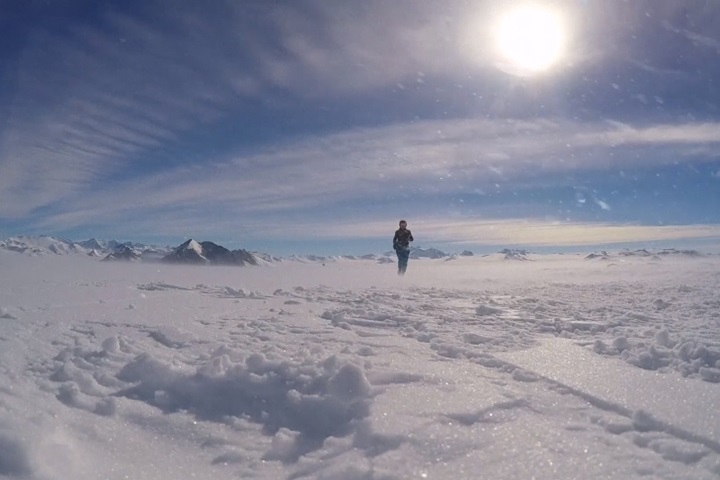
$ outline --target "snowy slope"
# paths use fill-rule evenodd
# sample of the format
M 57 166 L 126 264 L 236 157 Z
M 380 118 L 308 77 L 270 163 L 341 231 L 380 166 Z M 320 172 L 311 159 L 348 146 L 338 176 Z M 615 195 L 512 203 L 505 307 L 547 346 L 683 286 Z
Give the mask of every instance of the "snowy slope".
M 42 255 L 52 255 L 83 254 L 99 258 L 114 254 L 120 254 L 124 251 L 133 250 L 139 255 L 150 256 L 167 253 L 169 247 L 151 246 L 130 242 L 121 243 L 115 240 L 108 241 L 93 239 L 78 241 L 42 235 L 44 236 L 19 236 L 0 241 L 0 251 L 9 251 L 33 256 Z
M 576 479 L 719 479 L 720 449 L 716 420 L 720 386 L 713 374 L 720 345 L 719 258 L 631 257 L 603 262 L 584 260 L 584 256 L 533 256 L 533 262 L 508 262 L 497 256 L 411 261 L 407 276 L 398 278 L 393 265 L 379 264 L 376 259 L 328 263 L 285 262 L 251 269 L 109 263 L 83 256 L 25 256 L 0 251 L 0 291 L 0 477 L 31 479 L 175 479 L 179 478 L 338 479 Z
M 592 350 L 580 347 L 565 339 L 556 338 L 544 340 L 541 345 L 527 350 L 504 353 L 498 356 L 515 366 L 525 369 L 562 386 L 601 408 L 615 412 L 631 420 L 633 428 L 642 431 L 663 432 L 669 434 L 679 441 L 704 445 L 711 449 L 720 449 L 720 416 L 715 414 L 720 404 L 717 385 L 677 375 L 666 375 L 653 370 L 639 369 L 620 362 L 593 354 Z M 697 448 L 687 450 L 691 457 L 697 452 Z

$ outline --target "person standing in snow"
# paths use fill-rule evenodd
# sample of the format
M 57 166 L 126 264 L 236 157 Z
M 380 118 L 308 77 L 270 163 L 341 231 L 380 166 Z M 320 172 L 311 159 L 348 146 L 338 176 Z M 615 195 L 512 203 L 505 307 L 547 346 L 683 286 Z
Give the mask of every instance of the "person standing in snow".
M 414 241 L 411 231 L 407 227 L 407 223 L 404 219 L 399 222 L 399 228 L 395 233 L 393 240 L 393 246 L 398 258 L 398 274 L 402 275 L 406 272 L 410 251 L 410 242 Z

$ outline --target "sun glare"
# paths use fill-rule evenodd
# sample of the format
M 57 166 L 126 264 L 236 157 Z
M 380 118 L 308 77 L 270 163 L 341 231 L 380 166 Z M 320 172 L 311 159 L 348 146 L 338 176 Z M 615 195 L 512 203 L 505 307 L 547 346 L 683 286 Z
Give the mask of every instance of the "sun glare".
M 494 32 L 495 45 L 501 62 L 499 67 L 508 72 L 519 75 L 530 75 L 548 70 L 562 58 L 565 49 L 566 37 L 566 28 L 561 14 L 555 10 L 537 5 L 524 5 L 507 11 L 500 15 L 495 25 Z

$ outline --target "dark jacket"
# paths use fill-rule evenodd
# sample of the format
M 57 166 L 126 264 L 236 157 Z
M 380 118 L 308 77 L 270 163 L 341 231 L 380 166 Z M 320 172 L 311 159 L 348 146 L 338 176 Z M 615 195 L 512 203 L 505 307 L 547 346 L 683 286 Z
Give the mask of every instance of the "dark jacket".
M 412 242 L 414 240 L 411 232 L 409 229 L 398 229 L 395 233 L 393 240 L 393 248 L 396 249 L 401 248 L 405 249 L 409 248 L 409 242 Z

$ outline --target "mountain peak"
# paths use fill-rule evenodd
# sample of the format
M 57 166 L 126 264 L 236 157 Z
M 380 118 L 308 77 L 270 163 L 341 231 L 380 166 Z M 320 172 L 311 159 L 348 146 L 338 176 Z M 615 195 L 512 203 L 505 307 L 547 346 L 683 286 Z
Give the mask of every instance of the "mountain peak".
M 203 254 L 203 249 L 202 245 L 193 239 L 189 239 L 178 247 L 178 249 L 188 250 L 192 250 L 202 257 Z
M 258 260 L 250 253 L 243 249 L 232 251 L 222 246 L 209 241 L 198 242 L 192 239 L 190 239 L 177 247 L 169 254 L 161 259 L 166 262 L 173 263 L 207 264 L 220 265 L 259 265 Z

